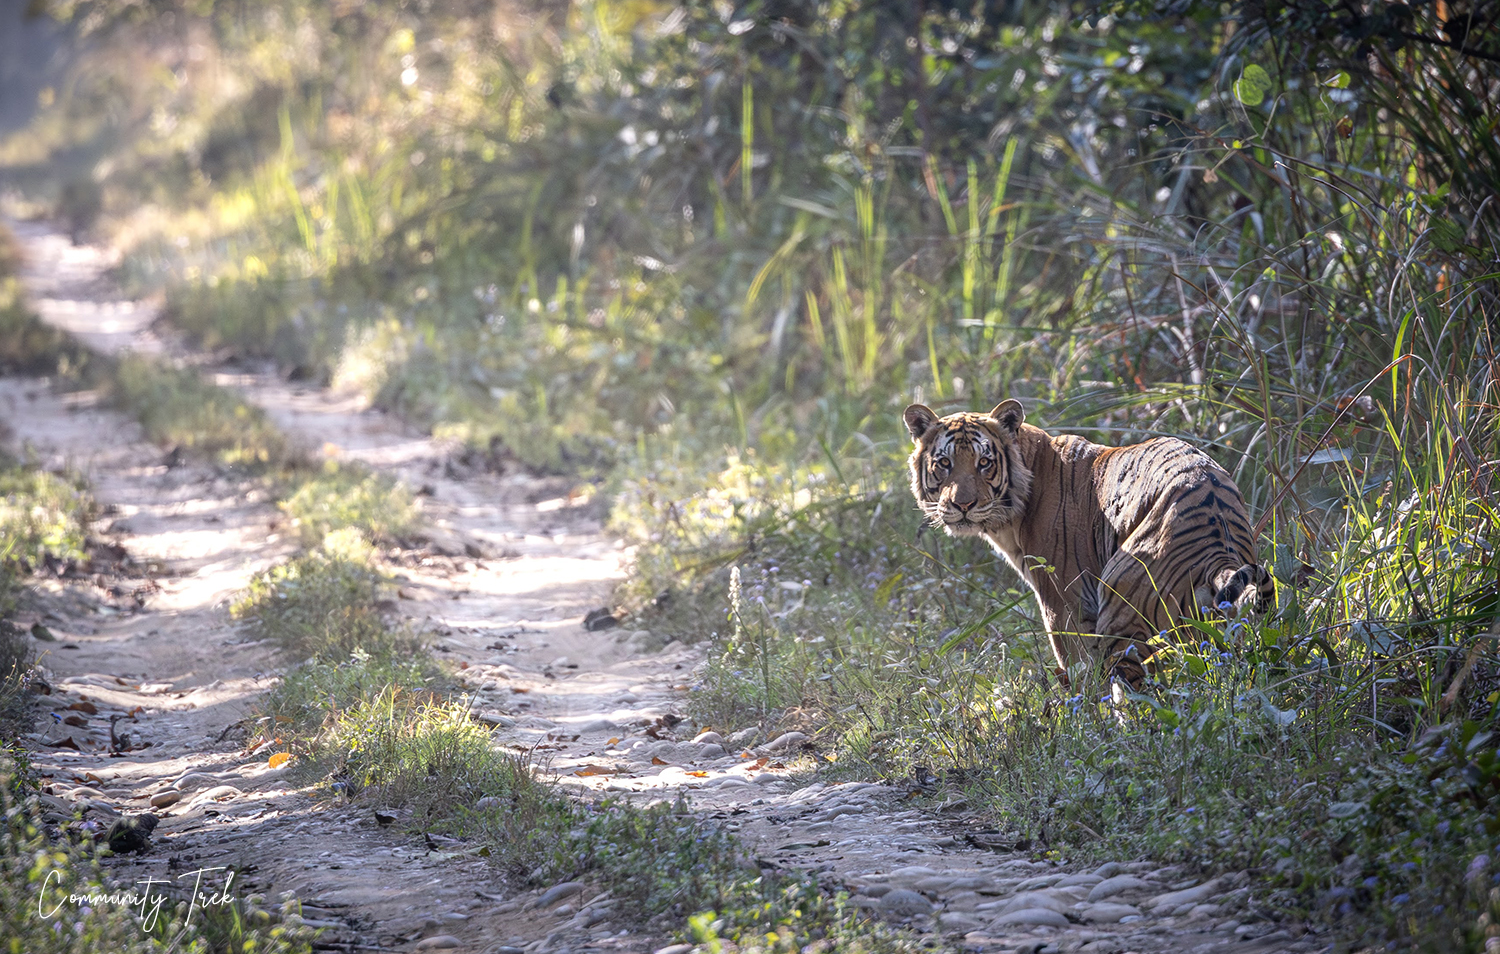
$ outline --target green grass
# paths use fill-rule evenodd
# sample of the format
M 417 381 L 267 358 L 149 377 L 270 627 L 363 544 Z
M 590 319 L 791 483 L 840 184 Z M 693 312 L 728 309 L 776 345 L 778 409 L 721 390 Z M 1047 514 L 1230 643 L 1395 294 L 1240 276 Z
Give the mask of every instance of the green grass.
M 135 886 L 114 884 L 100 866 L 91 843 L 49 837 L 40 821 L 41 813 L 33 785 L 26 782 L 26 774 L 9 755 L 0 755 L 0 806 L 4 812 L 0 827 L 0 926 L 11 951 L 66 951 L 75 954 L 165 954 L 184 951 L 199 954 L 308 954 L 311 950 L 311 932 L 294 924 L 295 905 L 281 911 L 267 909 L 247 898 L 234 898 L 230 904 L 194 910 L 188 917 L 187 902 L 177 890 L 158 895 L 162 904 L 134 909 L 123 903 L 90 903 L 86 896 L 130 891 Z M 137 916 L 155 909 L 160 913 L 152 920 Z
M 0 619 L 14 611 L 22 583 L 30 573 L 47 566 L 58 568 L 87 562 L 87 529 L 97 514 L 97 506 L 82 478 L 75 474 L 54 474 L 14 460 L 0 451 Z
M 416 645 L 414 637 L 393 632 L 384 622 L 378 603 L 392 591 L 389 580 L 375 565 L 373 552 L 356 531 L 347 529 L 330 534 L 321 548 L 297 556 L 256 576 L 230 610 L 236 618 L 248 621 L 256 637 L 270 639 L 295 658 L 343 659 L 358 650 L 381 654 L 409 649 Z
M 334 461 L 327 461 L 321 473 L 305 477 L 294 484 L 295 488 L 278 506 L 291 518 L 305 547 L 318 546 L 330 532 L 351 528 L 361 531 L 368 540 L 393 543 L 411 532 L 419 524 L 419 515 L 408 489 L 388 477 L 370 472 L 356 465 L 341 465 Z
M 139 420 L 148 439 L 161 445 L 180 449 L 183 453 L 200 455 L 226 466 L 259 471 L 285 466 L 297 460 L 294 453 L 263 411 L 251 405 L 232 392 L 206 381 L 192 368 L 174 368 L 149 358 L 131 355 L 120 359 L 108 377 L 108 388 L 119 407 Z

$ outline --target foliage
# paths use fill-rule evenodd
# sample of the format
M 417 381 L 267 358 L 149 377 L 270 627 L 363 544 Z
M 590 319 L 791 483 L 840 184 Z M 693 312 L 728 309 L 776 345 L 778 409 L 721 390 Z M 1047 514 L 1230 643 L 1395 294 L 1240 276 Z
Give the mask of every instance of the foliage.
M 35 792 L 24 784 L 15 762 L 6 757 L 0 759 L 0 804 L 4 810 L 4 823 L 0 830 L 0 927 L 12 951 L 53 951 L 71 954 L 156 954 L 160 952 L 190 952 L 194 954 L 304 954 L 311 950 L 311 933 L 295 925 L 294 906 L 278 912 L 266 910 L 246 898 L 193 911 L 189 917 L 188 902 L 176 893 L 161 894 L 162 906 L 90 901 L 90 896 L 127 894 L 138 888 L 111 884 L 98 863 L 91 843 L 50 839 L 39 820 L 41 813 Z M 55 910 L 38 915 L 55 903 Z
M 371 541 L 393 541 L 407 533 L 417 524 L 417 513 L 409 492 L 395 481 L 357 466 L 343 465 L 331 460 L 325 463 L 322 473 L 303 480 L 290 495 L 277 505 L 293 520 L 304 546 L 316 546 L 332 531 L 355 528 Z
M 96 516 L 97 506 L 82 478 L 75 474 L 56 474 L 41 470 L 33 465 L 14 461 L 0 453 L 0 619 L 13 612 L 21 581 L 26 574 L 45 567 L 58 568 L 87 561 L 86 547 L 88 527 Z
M 383 621 L 378 605 L 389 585 L 386 576 L 374 566 L 372 550 L 354 530 L 346 529 L 329 534 L 321 548 L 297 556 L 254 577 L 245 593 L 230 607 L 233 616 L 249 621 L 256 636 L 276 641 L 283 649 L 297 658 L 345 659 L 358 650 L 381 655 L 408 649 L 417 641 L 409 635 L 392 631 Z
M 109 388 L 121 408 L 139 420 L 149 440 L 187 452 L 203 455 L 224 465 L 255 469 L 284 465 L 294 460 L 290 450 L 263 410 L 249 404 L 229 390 L 206 381 L 192 368 L 174 368 L 145 357 L 130 355 L 120 359 L 109 378 Z

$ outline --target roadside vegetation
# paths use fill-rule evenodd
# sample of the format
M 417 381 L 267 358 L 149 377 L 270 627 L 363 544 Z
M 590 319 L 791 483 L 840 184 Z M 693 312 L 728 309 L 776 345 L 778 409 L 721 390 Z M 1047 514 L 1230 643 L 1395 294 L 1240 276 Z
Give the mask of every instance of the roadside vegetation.
M 172 321 L 208 347 L 277 361 L 286 373 L 363 388 L 378 404 L 526 466 L 607 484 L 616 528 L 638 541 L 636 571 L 620 598 L 646 627 L 716 640 L 693 703 L 703 721 L 809 730 L 832 772 L 932 778 L 1033 850 L 1071 858 L 1136 854 L 1253 873 L 1257 904 L 1329 920 L 1349 942 L 1482 951 L 1500 919 L 1497 604 L 1496 192 L 1496 26 L 1456 5 L 1045 4 L 915 7 L 908 4 L 545 4 L 483 12 L 441 3 L 420 15 L 392 1 L 344 18 L 326 5 L 280 0 L 257 15 L 175 6 L 172 21 L 99 0 L 56 8 L 96 49 L 24 134 L 0 144 L 4 180 L 43 205 L 96 194 L 103 228 L 127 249 L 125 280 L 165 292 Z M 1164 648 L 1159 680 L 1120 717 L 1094 687 L 1060 688 L 1030 599 L 981 547 L 921 530 L 904 487 L 902 406 L 985 410 L 1006 396 L 1023 400 L 1031 422 L 1113 444 L 1173 433 L 1214 454 L 1245 490 L 1280 597 L 1265 620 L 1203 629 L 1196 644 Z M 353 692 L 334 718 L 387 726 L 348 770 L 350 784 L 400 793 L 406 725 L 471 745 L 414 671 L 388 672 L 389 693 Z M 317 518 L 361 478 L 298 503 L 309 547 L 341 521 Z M 468 792 L 512 778 L 498 762 Z M 135 108 L 101 111 L 100 90 Z M 328 680 L 359 679 L 328 657 Z

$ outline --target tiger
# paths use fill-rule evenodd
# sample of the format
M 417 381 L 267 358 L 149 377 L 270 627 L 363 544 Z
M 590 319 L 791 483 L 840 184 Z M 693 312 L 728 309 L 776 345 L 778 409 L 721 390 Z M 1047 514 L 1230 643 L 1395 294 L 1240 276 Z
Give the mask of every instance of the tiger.
M 953 536 L 983 536 L 1034 592 L 1063 683 L 1078 662 L 1097 663 L 1110 681 L 1139 692 L 1150 667 L 1153 637 L 1168 634 L 1180 639 L 1179 621 L 1229 609 L 1263 612 L 1275 602 L 1275 582 L 1257 560 L 1242 494 L 1227 472 L 1200 450 L 1179 439 L 1166 437 L 1110 448 L 1070 435 L 1052 435 L 1026 422 L 1022 403 L 1008 398 L 987 414 L 966 412 L 941 417 L 921 403 L 906 407 L 902 417 L 915 446 L 908 460 L 913 495 L 924 518 Z

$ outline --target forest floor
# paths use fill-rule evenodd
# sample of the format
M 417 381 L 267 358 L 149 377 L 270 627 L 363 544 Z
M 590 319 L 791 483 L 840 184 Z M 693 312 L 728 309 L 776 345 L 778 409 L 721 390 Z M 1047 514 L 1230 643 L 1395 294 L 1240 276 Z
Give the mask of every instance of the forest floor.
M 627 569 L 628 550 L 603 532 L 598 507 L 563 480 L 465 467 L 459 448 L 434 440 L 352 396 L 282 379 L 269 368 L 225 366 L 191 350 L 157 322 L 158 302 L 125 300 L 107 277 L 114 258 L 106 248 L 75 246 L 49 226 L 17 221 L 31 303 L 43 317 L 99 351 L 156 353 L 186 363 L 262 408 L 289 438 L 314 455 L 360 462 L 418 491 L 431 543 L 384 554 L 400 588 L 395 609 L 429 637 L 439 657 L 458 666 L 497 742 L 530 752 L 559 783 L 639 801 L 682 796 L 693 809 L 736 831 L 763 866 L 815 870 L 881 916 L 908 923 L 946 946 L 982 951 L 1307 952 L 1330 949 L 1330 939 L 1302 925 L 1265 921 L 1243 873 L 1212 878 L 1129 858 L 1077 871 L 1024 852 L 990 849 L 961 801 L 937 805 L 898 783 L 823 782 L 792 736 L 766 741 L 727 725 L 711 736 L 679 717 L 705 649 L 698 636 L 584 630 L 583 616 L 606 603 Z M 255 573 L 296 552 L 295 536 L 260 484 L 147 442 L 136 423 L 87 392 L 65 393 L 46 379 L 0 377 L 0 429 L 15 451 L 29 450 L 45 468 L 73 467 L 86 475 L 105 513 L 93 531 L 124 559 L 91 580 L 41 580 L 19 623 L 46 625 L 57 641 L 36 643 L 53 693 L 40 699 L 55 714 L 83 702 L 98 710 L 71 726 L 44 713 L 31 742 L 48 794 L 99 814 L 156 812 L 161 818 L 150 852 L 108 860 L 123 882 L 237 865 L 242 893 L 294 893 L 333 949 L 503 951 L 656 950 L 673 941 L 595 903 L 605 884 L 559 891 L 541 908 L 543 891 L 509 885 L 490 863 L 378 822 L 369 804 L 328 797 L 250 750 L 233 730 L 286 664 L 269 642 L 253 640 L 227 607 Z M 109 717 L 131 714 L 120 726 L 149 747 L 111 756 Z M 174 804 L 150 807 L 168 789 L 185 794 Z

